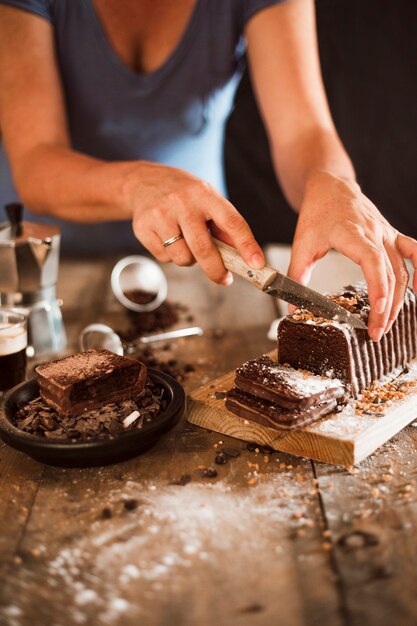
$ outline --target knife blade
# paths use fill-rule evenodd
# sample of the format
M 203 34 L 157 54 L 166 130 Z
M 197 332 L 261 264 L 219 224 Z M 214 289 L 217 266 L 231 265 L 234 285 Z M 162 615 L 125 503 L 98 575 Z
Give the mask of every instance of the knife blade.
M 357 329 L 367 330 L 367 327 L 363 321 L 339 305 L 320 293 L 293 280 L 268 265 L 259 270 L 251 268 L 243 259 L 236 249 L 218 240 L 213 238 L 226 269 L 243 278 L 268 295 L 285 301 L 298 307 L 310 311 L 313 315 L 346 323 Z

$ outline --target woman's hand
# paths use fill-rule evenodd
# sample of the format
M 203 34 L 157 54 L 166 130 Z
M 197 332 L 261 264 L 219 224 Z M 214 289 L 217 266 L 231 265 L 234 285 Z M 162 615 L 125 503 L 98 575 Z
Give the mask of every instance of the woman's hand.
M 368 326 L 369 333 L 372 339 L 377 341 L 390 329 L 400 310 L 409 278 L 404 259 L 411 259 L 415 270 L 417 266 L 417 241 L 401 234 L 392 227 L 368 198 L 364 196 L 356 183 L 339 178 L 327 172 L 319 172 L 308 180 L 299 216 L 288 274 L 291 278 L 304 283 L 308 282 L 314 263 L 328 252 L 332 248 L 340 252 L 361 266 L 368 286 L 371 309 Z M 415 271 L 413 287 L 417 292 L 417 273 Z
M 184 171 L 176 168 L 150 163 L 140 162 L 129 175 L 127 182 L 127 202 L 133 214 L 133 229 L 137 238 L 153 255 L 159 261 L 163 263 L 171 261 L 181 266 L 188 266 L 197 262 L 210 279 L 227 287 L 234 278 L 225 268 L 211 236 L 210 231 L 220 239 L 237 248 L 245 261 L 255 269 L 263 267 L 265 263 L 264 256 L 247 223 L 233 206 L 207 183 Z M 166 247 L 162 243 L 180 234 L 184 237 Z

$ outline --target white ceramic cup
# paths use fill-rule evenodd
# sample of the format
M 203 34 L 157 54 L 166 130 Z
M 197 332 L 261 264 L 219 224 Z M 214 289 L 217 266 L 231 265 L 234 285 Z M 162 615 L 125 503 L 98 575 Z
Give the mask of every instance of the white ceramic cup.
M 111 274 L 111 285 L 113 293 L 117 299 L 122 305 L 130 310 L 137 312 L 148 312 L 156 309 L 166 300 L 168 289 L 167 281 L 164 273 L 158 264 L 154 261 L 144 256 L 138 255 L 133 255 L 121 259 L 114 267 Z M 126 293 L 134 290 L 140 290 L 156 295 L 151 301 L 145 304 L 136 303 L 127 297 Z

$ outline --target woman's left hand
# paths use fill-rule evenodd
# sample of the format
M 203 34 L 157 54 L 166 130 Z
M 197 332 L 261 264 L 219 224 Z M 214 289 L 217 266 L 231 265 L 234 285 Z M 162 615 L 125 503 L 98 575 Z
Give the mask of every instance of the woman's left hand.
M 318 172 L 308 179 L 296 229 L 288 275 L 292 278 L 304 284 L 308 282 L 314 263 L 325 255 L 331 249 L 335 249 L 361 266 L 367 283 L 371 308 L 368 329 L 371 339 L 378 341 L 390 329 L 397 316 L 402 305 L 409 277 L 404 258 L 412 259 L 414 270 L 413 288 L 417 292 L 417 241 L 400 233 L 388 223 L 375 206 L 361 191 L 358 183 L 340 178 L 328 172 Z

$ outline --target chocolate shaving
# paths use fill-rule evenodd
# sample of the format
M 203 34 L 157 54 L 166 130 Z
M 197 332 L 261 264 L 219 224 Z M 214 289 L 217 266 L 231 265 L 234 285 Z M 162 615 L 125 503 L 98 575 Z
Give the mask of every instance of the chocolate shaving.
M 143 425 L 154 421 L 166 407 L 168 403 L 164 390 L 162 386 L 149 379 L 146 386 L 140 395 L 133 399 L 105 405 L 99 408 L 76 415 L 66 416 L 60 415 L 46 404 L 42 398 L 38 397 L 20 406 L 15 416 L 15 426 L 21 430 L 36 436 L 77 442 L 84 439 L 114 437 L 125 432 L 141 429 Z M 140 417 L 127 428 L 123 426 L 123 420 L 134 411 L 140 411 Z

